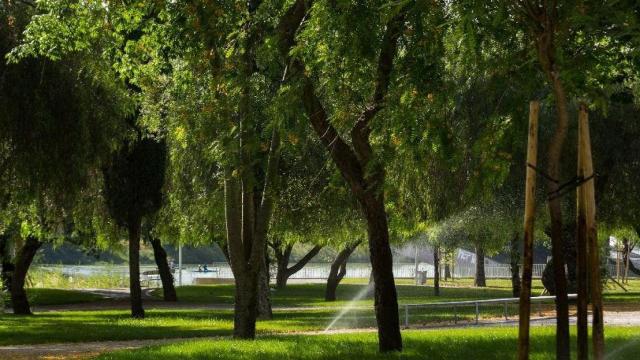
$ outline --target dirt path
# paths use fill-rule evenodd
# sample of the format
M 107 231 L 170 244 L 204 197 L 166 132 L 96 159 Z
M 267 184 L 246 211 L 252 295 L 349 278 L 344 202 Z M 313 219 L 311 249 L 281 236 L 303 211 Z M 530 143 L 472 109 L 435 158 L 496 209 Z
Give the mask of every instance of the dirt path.
M 4 346 L 0 347 L 0 360 L 42 360 L 65 359 L 71 359 L 75 360 L 92 358 L 102 353 L 119 350 L 134 349 L 148 346 L 174 343 L 187 340 L 191 338 L 174 338 L 172 339 L 138 340 L 118 341 L 105 341 L 95 342 L 73 343 L 45 344 Z

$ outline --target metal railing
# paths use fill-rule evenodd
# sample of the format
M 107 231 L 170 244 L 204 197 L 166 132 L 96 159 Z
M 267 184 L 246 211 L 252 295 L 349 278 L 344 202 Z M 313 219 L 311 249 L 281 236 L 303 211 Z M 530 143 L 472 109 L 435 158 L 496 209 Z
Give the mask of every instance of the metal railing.
M 404 312 L 404 323 L 405 327 L 408 327 L 410 322 L 410 309 L 422 309 L 445 308 L 449 308 L 453 310 L 453 321 L 456 325 L 460 319 L 459 315 L 469 315 L 470 311 L 464 312 L 459 311 L 463 308 L 471 308 L 474 310 L 470 313 L 475 316 L 475 324 L 479 324 L 481 306 L 493 306 L 497 305 L 503 308 L 502 315 L 507 321 L 509 316 L 508 307 L 509 304 L 519 304 L 519 298 L 502 298 L 498 299 L 476 300 L 431 303 L 421 304 L 403 304 Z M 538 296 L 536 297 L 531 297 L 531 303 L 542 303 L 551 300 L 555 300 L 555 296 Z M 577 298 L 577 294 L 569 294 L 568 298 L 572 300 Z

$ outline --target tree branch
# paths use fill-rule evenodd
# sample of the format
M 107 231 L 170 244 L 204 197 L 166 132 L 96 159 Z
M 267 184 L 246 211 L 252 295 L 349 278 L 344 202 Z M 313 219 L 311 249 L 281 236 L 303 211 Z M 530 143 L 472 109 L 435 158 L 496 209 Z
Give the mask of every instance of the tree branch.
M 293 266 L 289 268 L 286 269 L 287 275 L 290 276 L 294 274 L 303 268 L 312 258 L 316 256 L 323 247 L 324 246 L 318 245 L 316 245 L 302 258 Z
M 275 125 L 272 131 L 272 135 L 264 184 L 260 197 L 260 203 L 255 216 L 254 247 L 253 245 L 250 262 L 260 260 L 260 249 L 265 246 L 269 222 L 273 210 L 273 206 L 275 195 L 275 184 L 277 176 L 277 171 L 280 158 L 280 146 L 281 144 L 279 131 Z

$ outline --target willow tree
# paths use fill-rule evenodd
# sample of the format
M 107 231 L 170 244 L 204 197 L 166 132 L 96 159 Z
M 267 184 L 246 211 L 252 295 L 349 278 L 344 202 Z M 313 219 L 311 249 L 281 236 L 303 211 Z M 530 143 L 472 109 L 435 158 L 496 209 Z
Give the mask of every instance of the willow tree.
M 166 162 L 166 146 L 163 141 L 152 138 L 138 138 L 115 153 L 109 165 L 104 169 L 105 187 L 105 198 L 110 214 L 119 225 L 127 229 L 129 238 L 129 268 L 131 312 L 133 318 L 144 318 L 145 314 L 142 304 L 142 296 L 140 283 L 139 254 L 142 223 L 142 219 L 157 212 L 161 206 Z
M 25 30 L 36 10 L 30 4 L 19 2 L 3 2 L 0 14 L 0 56 L 4 61 L 0 62 L 2 77 L 0 84 L 0 147 L 1 160 L 0 175 L 5 185 L 1 191 L 8 196 L 1 203 L 14 206 L 13 222 L 22 229 L 18 237 L 19 246 L 13 263 L 12 286 L 15 313 L 30 314 L 30 308 L 24 292 L 24 280 L 34 255 L 43 242 L 65 236 L 61 226 L 70 220 L 68 215 L 77 204 L 79 190 L 83 188 L 112 148 L 112 144 L 119 139 L 121 127 L 113 118 L 125 115 L 128 103 L 122 89 L 107 76 L 110 70 L 99 73 L 88 71 L 97 63 L 86 57 L 56 56 L 48 57 L 29 46 L 24 46 L 32 34 Z

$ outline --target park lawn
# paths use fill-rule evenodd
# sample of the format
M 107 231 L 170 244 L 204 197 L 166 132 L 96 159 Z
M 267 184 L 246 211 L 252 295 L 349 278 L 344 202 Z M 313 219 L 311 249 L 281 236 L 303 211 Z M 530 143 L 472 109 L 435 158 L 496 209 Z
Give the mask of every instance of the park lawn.
M 32 306 L 64 305 L 65 304 L 77 304 L 105 300 L 102 296 L 81 291 L 64 289 L 38 288 L 26 288 L 28 298 Z M 5 296 L 4 300 L 7 305 L 9 304 L 9 296 L 8 292 Z
M 151 309 L 146 312 L 146 318 L 141 320 L 131 319 L 128 310 L 64 311 L 36 313 L 32 316 L 16 316 L 8 314 L 0 315 L 0 345 L 119 340 L 222 336 L 231 335 L 233 327 L 233 314 L 232 310 L 206 309 L 183 309 L 179 310 L 159 309 Z M 352 309 L 335 321 L 341 309 L 332 308 L 275 310 L 273 320 L 262 320 L 257 322 L 257 331 L 261 334 L 275 334 L 304 331 L 316 331 L 323 330 L 333 323 L 332 329 L 359 328 L 371 328 L 376 326 L 373 307 Z M 475 318 L 473 307 L 458 308 L 454 318 L 451 308 L 435 308 L 411 311 L 410 326 L 418 326 L 438 324 L 453 324 L 455 318 L 459 323 L 463 321 L 473 322 Z M 502 307 L 484 308 L 480 317 L 494 319 L 502 315 Z M 514 315 L 517 310 L 514 306 L 510 311 Z
M 415 304 L 469 300 L 504 298 L 512 298 L 511 284 L 509 279 L 488 279 L 486 288 L 472 287 L 472 279 L 458 279 L 442 283 L 440 296 L 433 296 L 433 286 L 419 286 L 413 285 L 411 280 L 401 279 L 397 281 L 398 300 L 400 304 Z M 351 301 L 367 287 L 365 280 L 355 279 L 349 279 L 338 287 L 337 296 L 338 300 L 334 302 L 324 302 L 324 296 L 325 284 L 320 283 L 306 284 L 290 284 L 283 290 L 272 289 L 272 302 L 274 307 L 343 307 L 349 304 L 360 307 L 367 307 L 373 304 L 372 295 L 366 295 L 361 300 Z M 198 304 L 207 304 L 232 305 L 234 300 L 234 286 L 229 284 L 221 285 L 203 285 L 178 287 L 177 291 L 180 302 Z M 617 287 L 606 288 L 604 295 L 605 302 L 632 302 L 640 303 L 640 280 L 633 280 L 627 285 L 628 293 Z M 543 289 L 540 280 L 534 280 L 532 292 L 534 296 L 541 294 Z M 161 297 L 161 289 L 154 292 L 156 297 Z
M 174 360 L 223 359 L 244 360 L 254 359 L 267 360 L 294 359 L 309 360 L 350 359 L 494 359 L 513 359 L 516 351 L 517 328 L 492 327 L 485 328 L 421 330 L 403 331 L 404 349 L 402 353 L 381 354 L 377 352 L 377 335 L 373 333 L 348 333 L 329 335 L 296 335 L 263 337 L 256 341 L 245 341 L 229 339 L 203 340 L 193 340 L 185 342 L 103 354 L 96 359 L 103 360 L 140 360 L 153 359 Z M 606 332 L 607 359 L 635 359 L 640 349 L 640 327 L 607 327 Z M 554 327 L 533 327 L 532 332 L 530 359 L 553 359 L 555 346 Z M 576 344 L 574 334 L 572 343 Z
M 284 290 L 272 289 L 272 302 L 274 307 L 343 307 L 350 303 L 357 306 L 371 306 L 373 302 L 372 295 L 367 295 L 361 300 L 352 301 L 358 294 L 362 293 L 367 286 L 366 282 L 353 281 L 343 283 L 338 287 L 337 294 L 338 301 L 328 302 L 324 301 L 325 284 L 320 283 L 304 284 L 289 284 Z M 415 286 L 406 281 L 399 281 L 397 285 L 399 304 L 410 304 L 496 298 L 512 297 L 511 288 L 504 285 L 502 280 L 488 281 L 488 287 L 482 288 L 467 286 L 466 282 L 460 281 L 442 284 L 440 297 L 433 296 L 433 286 Z M 177 287 L 179 302 L 199 304 L 223 304 L 232 305 L 234 300 L 234 286 L 229 284 L 220 285 L 202 285 Z M 153 293 L 156 297 L 161 297 L 162 293 L 160 288 Z
M 130 319 L 130 312 L 123 310 L 76 311 L 44 312 L 29 316 L 18 316 L 7 314 L 0 314 L 0 345 L 98 341 L 115 340 L 148 339 L 215 336 L 231 335 L 233 327 L 233 312 L 229 310 L 213 310 L 209 309 L 189 310 L 176 310 L 157 309 L 146 311 L 146 319 Z M 322 309 L 321 310 L 283 311 L 274 311 L 274 320 L 258 321 L 257 331 L 262 334 L 281 333 L 300 331 L 323 330 L 336 315 L 336 310 Z M 374 326 L 375 322 L 372 309 L 356 310 L 348 315 L 343 322 L 335 327 L 360 326 Z M 353 323 L 347 319 L 360 319 Z

